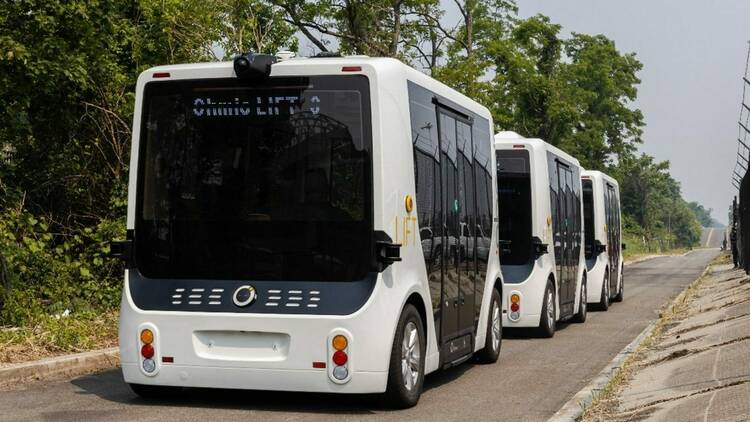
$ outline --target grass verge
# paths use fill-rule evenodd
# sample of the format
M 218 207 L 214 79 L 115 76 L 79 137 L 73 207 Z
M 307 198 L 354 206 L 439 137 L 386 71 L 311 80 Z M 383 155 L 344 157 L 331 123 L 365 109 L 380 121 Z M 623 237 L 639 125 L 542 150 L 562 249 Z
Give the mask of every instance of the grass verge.
M 728 263 L 731 258 L 726 254 L 721 254 L 710 263 L 707 272 L 689 285 L 674 301 L 664 307 L 660 313 L 659 318 L 651 335 L 644 340 L 634 353 L 627 358 L 616 372 L 605 388 L 600 391 L 578 420 L 584 422 L 600 422 L 613 420 L 619 408 L 620 403 L 619 398 L 624 389 L 633 377 L 646 357 L 649 350 L 660 341 L 666 325 L 675 320 L 683 317 L 688 312 L 690 305 L 697 295 L 706 277 L 710 275 L 712 266 Z
M 44 316 L 36 320 L 33 324 L 23 327 L 0 328 L 0 367 L 12 364 L 36 360 L 48 357 L 88 351 L 117 346 L 118 310 L 112 310 L 102 313 L 90 312 L 74 313 L 67 316 Z

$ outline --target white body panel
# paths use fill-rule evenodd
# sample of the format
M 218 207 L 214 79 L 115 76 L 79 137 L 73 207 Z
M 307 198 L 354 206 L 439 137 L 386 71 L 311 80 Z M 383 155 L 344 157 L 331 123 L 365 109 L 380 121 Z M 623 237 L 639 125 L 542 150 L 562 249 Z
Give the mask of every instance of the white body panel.
M 504 327 L 535 327 L 539 326 L 546 284 L 550 277 L 555 279 L 557 320 L 561 319 L 560 306 L 560 285 L 557 279 L 553 232 L 551 222 L 550 185 L 547 153 L 549 152 L 571 163 L 582 171 L 578 160 L 559 149 L 539 139 L 527 139 L 513 132 L 501 132 L 495 135 L 495 150 L 525 149 L 529 152 L 531 183 L 532 236 L 538 237 L 543 243 L 548 245 L 549 252 L 534 261 L 530 273 L 522 280 L 510 280 L 506 274 L 504 279 L 503 302 L 507 311 L 504 315 Z M 585 273 L 584 247 L 581 247 L 575 291 L 574 313 L 579 310 L 581 282 Z M 515 293 L 521 296 L 520 317 L 514 322 L 510 317 L 510 296 Z M 500 206 L 513 206 L 513 204 L 500 204 Z M 581 239 L 583 239 L 583 223 L 581 229 Z M 582 201 L 579 205 L 583 214 Z
M 619 197 L 619 184 L 615 179 L 602 172 L 586 170 L 582 172 L 582 177 L 592 180 L 594 211 L 594 237 L 609 249 L 608 238 L 606 229 L 605 206 L 604 200 L 605 196 L 605 185 L 608 183 L 614 186 L 617 191 Z M 605 252 L 597 255 L 595 259 L 591 260 L 587 260 L 588 274 L 588 280 L 587 303 L 599 303 L 600 301 L 604 278 L 609 264 L 608 253 Z M 620 248 L 618 275 L 619 273 L 617 289 L 611 290 L 612 295 L 619 289 L 619 284 L 622 283 L 622 277 L 624 265 L 624 260 Z M 622 227 L 620 227 L 620 233 L 622 233 Z
M 361 66 L 361 70 L 354 73 L 368 76 L 372 111 L 373 229 L 385 231 L 396 243 L 402 243 L 401 254 L 402 259 L 379 274 L 372 294 L 364 306 L 352 314 L 343 316 L 145 311 L 137 308 L 129 294 L 128 277 L 126 272 L 121 308 L 119 341 L 124 379 L 127 383 L 229 388 L 350 393 L 376 393 L 385 391 L 392 343 L 401 311 L 411 294 L 418 295 L 425 307 L 427 331 L 426 374 L 438 369 L 440 359 L 426 270 L 417 227 L 405 234 L 398 222 L 409 216 L 404 207 L 405 195 L 415 196 L 414 170 L 407 81 L 412 81 L 487 119 L 492 127 L 490 111 L 463 95 L 396 60 L 360 57 L 293 59 L 273 64 L 271 76 L 342 75 L 342 66 Z M 133 230 L 135 225 L 136 182 L 144 85 L 151 81 L 155 72 L 170 72 L 170 80 L 183 79 L 235 78 L 232 62 L 155 67 L 142 73 L 137 83 L 129 184 L 127 230 Z M 237 351 L 230 346 L 210 352 L 201 331 L 222 331 L 244 333 L 267 333 L 255 340 L 262 349 L 265 339 L 280 340 L 282 345 L 274 350 Z M 344 331 L 349 337 L 350 380 L 344 384 L 334 383 L 326 373 L 330 368 L 330 340 L 332 333 Z M 493 223 L 493 234 L 475 350 L 484 348 L 488 309 L 493 285 L 501 277 L 496 242 L 497 224 Z M 148 377 L 140 367 L 138 332 L 145 323 L 156 328 L 156 374 Z M 329 362 L 328 369 L 312 369 L 313 361 Z M 160 360 L 162 356 L 174 357 L 174 364 L 163 364 Z M 493 208 L 496 216 L 495 184 L 493 176 Z

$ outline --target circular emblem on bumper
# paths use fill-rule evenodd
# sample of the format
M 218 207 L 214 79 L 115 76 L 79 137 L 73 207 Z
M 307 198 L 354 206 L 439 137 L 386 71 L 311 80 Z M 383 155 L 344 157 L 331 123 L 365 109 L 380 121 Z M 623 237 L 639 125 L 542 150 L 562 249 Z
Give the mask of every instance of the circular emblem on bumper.
M 233 295 L 233 301 L 236 306 L 242 307 L 247 306 L 251 304 L 256 300 L 257 296 L 256 292 L 253 286 L 248 285 L 244 285 L 236 289 Z

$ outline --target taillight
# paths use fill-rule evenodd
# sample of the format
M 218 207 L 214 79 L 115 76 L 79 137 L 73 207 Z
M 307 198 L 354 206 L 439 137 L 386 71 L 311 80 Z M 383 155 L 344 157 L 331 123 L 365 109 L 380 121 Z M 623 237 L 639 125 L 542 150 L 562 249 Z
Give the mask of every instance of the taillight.
M 334 381 L 342 383 L 348 381 L 349 375 L 349 340 L 345 335 L 337 334 L 331 340 L 330 344 L 333 350 L 330 358 L 333 364 L 330 374 Z
M 342 366 L 346 364 L 348 360 L 348 357 L 346 353 L 342 351 L 336 351 L 333 355 L 332 359 L 334 363 L 338 366 Z
M 509 317 L 511 321 L 518 321 L 520 318 L 520 303 L 521 299 L 520 294 L 516 293 L 512 293 L 510 296 L 510 313 Z
M 141 364 L 142 368 L 147 375 L 153 375 L 158 367 L 154 358 L 156 354 L 155 341 L 155 335 L 153 330 L 148 328 L 142 328 L 138 336 L 140 346 Z
M 154 355 L 154 349 L 152 345 L 150 344 L 146 344 L 142 346 L 141 350 L 141 354 L 144 358 L 149 359 L 151 359 Z

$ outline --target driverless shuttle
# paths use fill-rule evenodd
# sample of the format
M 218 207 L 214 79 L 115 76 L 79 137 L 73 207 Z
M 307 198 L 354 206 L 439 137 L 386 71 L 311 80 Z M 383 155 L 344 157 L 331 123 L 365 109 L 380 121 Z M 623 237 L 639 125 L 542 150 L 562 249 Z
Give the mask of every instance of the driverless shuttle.
M 127 264 L 122 298 L 119 337 L 123 376 L 136 393 L 146 396 L 171 391 L 170 387 L 205 387 L 347 393 L 386 393 L 394 406 L 413 406 L 419 398 L 425 374 L 462 362 L 474 355 L 493 363 L 499 355 L 502 328 L 501 275 L 498 261 L 492 120 L 487 108 L 394 59 L 360 57 L 326 57 L 279 60 L 273 56 L 248 54 L 226 63 L 190 64 L 152 68 L 139 75 L 136 94 L 126 240 L 112 245 Z
M 588 277 L 588 303 L 597 305 L 600 310 L 607 310 L 611 301 L 619 302 L 623 300 L 624 285 L 621 228 L 621 220 L 618 182 L 613 178 L 599 171 L 583 171 L 581 176 L 583 190 L 586 266 Z
M 497 170 L 500 259 L 504 283 L 503 302 L 507 312 L 504 316 L 504 327 L 537 327 L 543 336 L 553 337 L 557 321 L 571 319 L 577 322 L 584 322 L 586 318 L 587 276 L 584 259 L 580 165 L 576 159 L 539 139 L 527 139 L 513 132 L 500 132 L 495 137 Z

